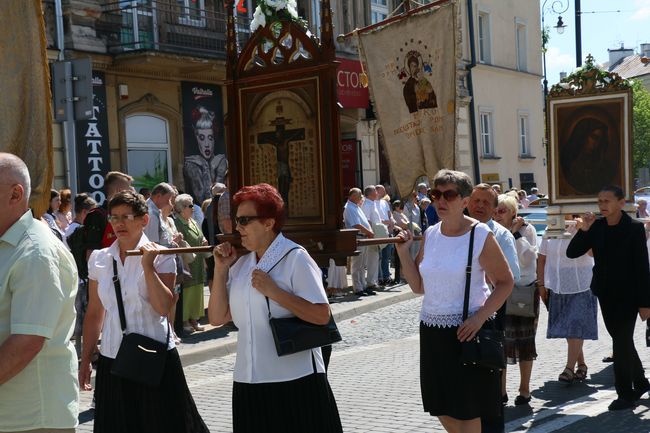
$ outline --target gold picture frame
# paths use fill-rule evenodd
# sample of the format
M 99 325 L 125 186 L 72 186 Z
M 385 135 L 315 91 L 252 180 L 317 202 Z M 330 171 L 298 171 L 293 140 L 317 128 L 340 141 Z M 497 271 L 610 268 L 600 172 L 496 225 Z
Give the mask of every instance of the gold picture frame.
M 633 200 L 631 147 L 632 139 L 632 91 L 621 91 L 577 97 L 550 98 L 548 105 L 550 139 L 549 146 L 549 175 L 551 187 L 549 195 L 551 204 L 571 204 L 594 203 L 601 188 L 607 185 L 618 185 L 624 190 L 626 200 Z

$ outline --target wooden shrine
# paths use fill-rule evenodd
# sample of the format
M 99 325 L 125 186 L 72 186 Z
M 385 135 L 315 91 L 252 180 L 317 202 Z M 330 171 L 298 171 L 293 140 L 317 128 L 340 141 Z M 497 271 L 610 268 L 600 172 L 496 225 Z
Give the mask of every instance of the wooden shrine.
M 336 90 L 336 64 L 330 1 L 321 1 L 322 24 L 320 41 L 299 23 L 283 19 L 272 20 L 268 16 L 266 25 L 257 29 L 238 54 L 232 0 L 226 0 L 227 20 L 227 93 L 228 115 L 226 119 L 226 134 L 230 189 L 233 193 L 243 186 L 266 182 L 276 187 L 284 199 L 288 217 L 283 232 L 288 237 L 304 246 L 321 266 L 326 266 L 330 257 L 342 265 L 347 257 L 356 253 L 356 230 L 341 230 L 344 199 L 341 194 L 340 135 Z

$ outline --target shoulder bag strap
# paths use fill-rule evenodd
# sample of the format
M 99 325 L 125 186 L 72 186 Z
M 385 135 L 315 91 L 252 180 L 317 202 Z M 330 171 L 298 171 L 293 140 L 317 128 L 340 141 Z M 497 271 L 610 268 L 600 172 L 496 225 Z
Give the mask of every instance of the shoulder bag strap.
M 113 283 L 116 295 L 118 306 L 121 327 L 123 334 L 126 329 L 126 320 L 121 289 L 121 284 L 119 278 L 117 267 L 117 259 L 113 258 L 113 271 L 114 269 L 113 278 Z
M 288 251 L 271 267 L 267 273 L 268 274 L 281 262 L 282 262 L 284 258 L 288 256 L 292 251 L 297 249 L 301 249 L 301 247 L 296 247 L 292 248 Z M 272 317 L 270 310 L 270 305 L 268 297 L 265 297 L 266 299 L 268 314 L 269 319 L 273 318 Z
M 471 281 L 472 265 L 473 252 L 474 236 L 475 232 L 476 224 L 473 224 L 471 228 L 470 234 L 470 238 L 468 252 L 468 256 L 466 270 L 465 291 L 464 298 L 463 313 L 462 320 L 465 321 L 468 316 L 469 298 Z

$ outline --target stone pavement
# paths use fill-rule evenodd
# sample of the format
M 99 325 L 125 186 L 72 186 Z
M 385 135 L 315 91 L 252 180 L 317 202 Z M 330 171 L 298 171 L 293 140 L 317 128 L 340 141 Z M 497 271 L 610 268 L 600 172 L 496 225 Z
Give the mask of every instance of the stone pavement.
M 438 422 L 422 411 L 419 384 L 419 344 L 417 332 L 420 299 L 412 299 L 337 322 L 345 340 L 335 346 L 330 366 L 329 377 L 337 401 L 345 432 L 355 433 L 376 432 L 414 433 L 443 431 Z M 611 364 L 602 364 L 601 359 L 611 351 L 611 341 L 600 321 L 600 340 L 585 343 L 585 356 L 590 369 L 590 378 L 586 383 L 567 386 L 556 382 L 565 362 L 566 344 L 563 340 L 545 340 L 546 312 L 542 310 L 537 340 L 539 356 L 533 370 L 531 387 L 534 397 L 530 406 L 514 408 L 511 403 L 506 409 L 506 431 L 536 433 L 646 433 L 650 431 L 650 400 L 646 397 L 636 409 L 613 413 L 607 412 L 607 406 L 614 397 Z M 230 403 L 234 354 L 186 365 L 185 373 L 199 410 L 213 433 L 231 432 Z M 650 366 L 649 349 L 645 347 L 645 326 L 639 322 L 635 336 L 643 365 Z M 512 401 L 517 394 L 518 376 L 514 367 L 508 377 L 507 389 Z M 84 411 L 80 417 L 79 432 L 92 431 L 92 411 Z M 82 408 L 86 409 L 92 394 L 83 393 Z

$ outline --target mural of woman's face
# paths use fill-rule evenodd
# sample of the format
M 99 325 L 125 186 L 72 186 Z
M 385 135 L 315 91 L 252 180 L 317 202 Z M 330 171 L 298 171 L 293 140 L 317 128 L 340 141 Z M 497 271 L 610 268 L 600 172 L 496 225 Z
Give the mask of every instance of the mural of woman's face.
M 195 132 L 199 153 L 206 159 L 210 159 L 214 153 L 214 143 L 215 143 L 213 130 L 209 128 L 207 129 L 196 129 Z

